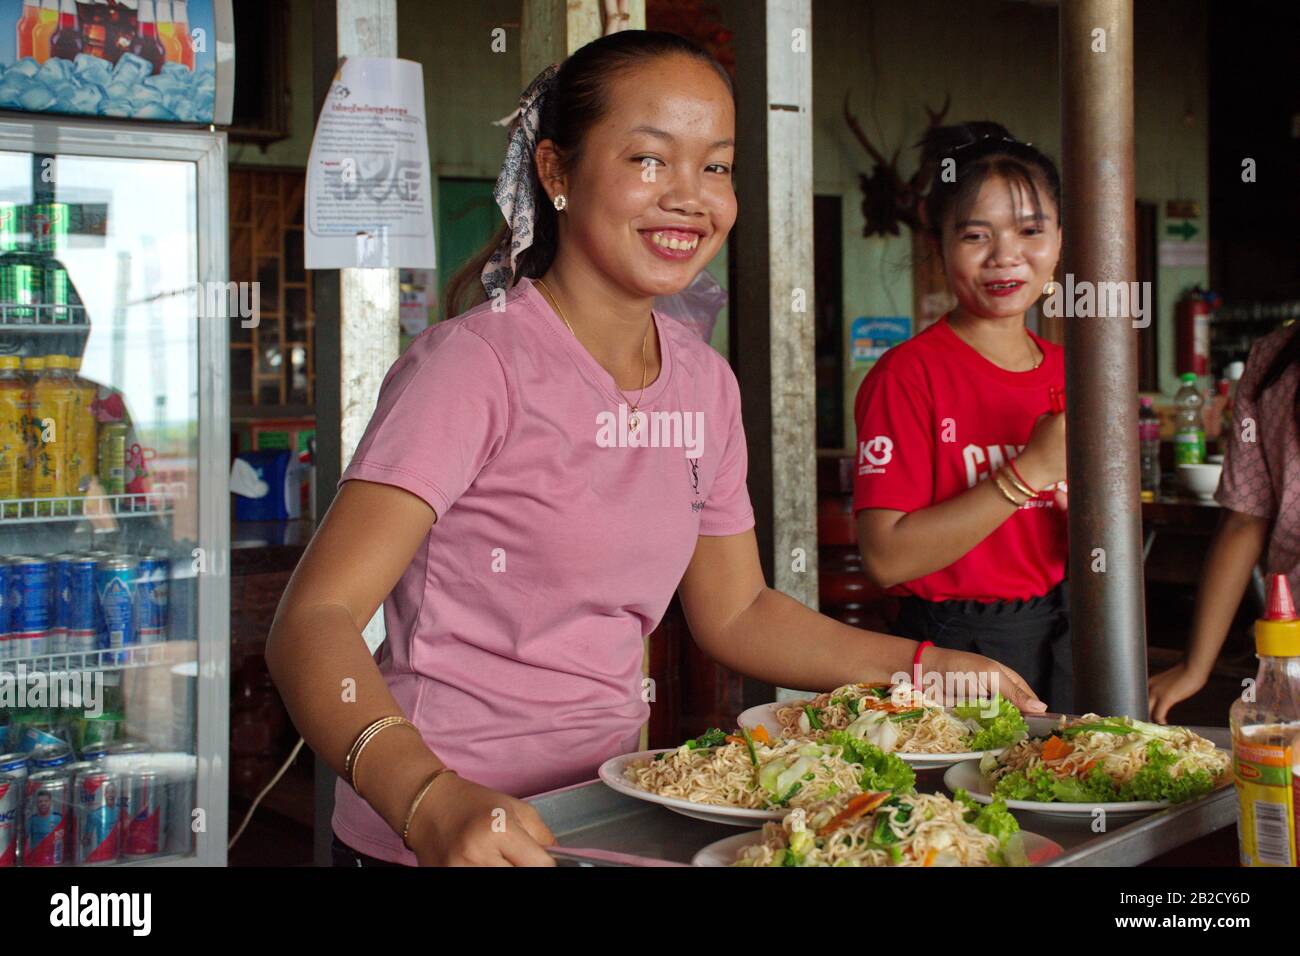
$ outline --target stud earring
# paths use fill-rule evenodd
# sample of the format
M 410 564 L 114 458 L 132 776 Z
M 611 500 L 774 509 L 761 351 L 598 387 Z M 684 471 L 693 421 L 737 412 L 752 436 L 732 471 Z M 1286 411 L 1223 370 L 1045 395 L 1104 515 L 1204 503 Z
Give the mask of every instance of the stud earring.
M 1057 287 L 1053 274 L 1053 276 L 1043 288 L 1043 295 L 1050 297 L 1055 294 Z
M 558 194 L 553 201 L 554 208 L 558 211 L 563 211 L 567 205 L 567 197 L 563 194 Z

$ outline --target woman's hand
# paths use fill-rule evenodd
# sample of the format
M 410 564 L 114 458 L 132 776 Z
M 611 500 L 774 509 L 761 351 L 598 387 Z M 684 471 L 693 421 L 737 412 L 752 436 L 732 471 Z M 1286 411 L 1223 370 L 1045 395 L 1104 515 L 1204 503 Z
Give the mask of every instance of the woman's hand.
M 554 860 L 542 847 L 555 844 L 555 839 L 534 808 L 526 802 L 451 774 L 445 774 L 434 782 L 413 818 L 408 839 L 421 866 L 554 866 Z
M 982 699 L 990 699 L 995 692 L 1000 694 L 1023 712 L 1042 713 L 1048 708 L 1015 671 L 993 660 L 977 654 L 932 646 L 924 649 L 921 658 L 922 685 L 919 689 L 925 691 L 925 672 L 938 670 L 943 676 L 944 703 L 954 703 L 959 692 L 969 695 L 975 692 Z
M 1025 448 L 1015 460 L 1017 468 L 1025 481 L 1037 490 L 1043 490 L 1048 485 L 1066 480 L 1066 433 L 1065 412 L 1054 414 L 1047 414 L 1039 418 L 1035 424 Z
M 1168 712 L 1174 705 L 1195 695 L 1205 685 L 1209 674 L 1203 674 L 1192 668 L 1184 661 L 1165 671 L 1150 677 L 1148 683 L 1148 707 L 1151 721 L 1166 725 Z

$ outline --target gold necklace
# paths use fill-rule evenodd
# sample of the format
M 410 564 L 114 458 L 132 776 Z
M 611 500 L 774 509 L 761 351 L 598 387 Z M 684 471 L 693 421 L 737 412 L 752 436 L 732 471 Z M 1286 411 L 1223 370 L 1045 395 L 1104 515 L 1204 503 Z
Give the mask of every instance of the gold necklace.
M 642 379 L 640 391 L 636 403 L 629 403 L 628 432 L 636 432 L 639 426 L 639 404 L 644 394 L 647 371 L 646 346 L 649 330 L 648 328 L 642 343 Z M 545 294 L 547 299 L 576 340 L 580 342 L 573 328 L 565 316 L 549 289 L 541 279 L 537 277 L 534 281 Z M 615 386 L 626 403 L 627 398 L 615 381 Z
M 1041 350 L 1037 350 L 1034 342 L 1027 329 L 1026 332 L 1026 338 L 1031 357 L 1032 366 L 1032 370 L 1036 370 L 1041 364 L 1045 356 L 1041 352 Z M 1039 357 L 1035 360 L 1033 357 L 1035 351 L 1039 351 Z

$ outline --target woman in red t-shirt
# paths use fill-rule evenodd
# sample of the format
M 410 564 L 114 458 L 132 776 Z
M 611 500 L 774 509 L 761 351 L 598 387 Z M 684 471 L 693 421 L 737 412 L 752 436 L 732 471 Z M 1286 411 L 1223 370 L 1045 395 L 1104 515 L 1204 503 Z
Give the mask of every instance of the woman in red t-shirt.
M 1059 174 L 1051 160 L 1030 144 L 1018 142 L 997 123 L 977 122 L 932 130 L 925 144 L 925 161 L 935 164 L 934 183 L 922 210 L 932 248 L 941 258 L 958 306 L 932 326 L 885 353 L 864 381 L 855 400 L 858 444 L 854 498 L 860 547 L 868 577 L 903 598 L 895 633 L 949 648 L 979 652 L 1014 668 L 1053 709 L 1066 713 L 1072 705 L 1072 668 L 1066 598 L 1065 444 L 1063 350 L 1026 329 L 1025 312 L 1052 283 L 1061 247 Z

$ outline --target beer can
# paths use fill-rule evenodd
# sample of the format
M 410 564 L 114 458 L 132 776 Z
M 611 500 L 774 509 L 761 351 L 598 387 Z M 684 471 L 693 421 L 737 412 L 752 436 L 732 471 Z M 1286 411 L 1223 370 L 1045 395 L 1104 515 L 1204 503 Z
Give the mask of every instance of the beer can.
M 71 321 L 71 314 L 68 308 L 69 300 L 69 279 L 66 271 L 62 266 L 53 265 L 46 268 L 42 291 L 43 308 L 41 318 L 47 322 L 60 323 L 67 323 Z
M 12 201 L 0 201 L 0 253 L 18 251 L 20 246 L 20 207 Z
M 0 772 L 0 868 L 13 867 L 18 866 L 18 836 L 25 778 Z
M 156 856 L 162 853 L 165 843 L 163 824 L 168 812 L 165 776 L 145 762 L 132 765 L 124 774 L 125 808 L 123 815 L 125 826 L 122 850 L 123 856 L 137 858 Z
M 72 562 L 78 559 L 79 555 L 71 553 L 57 555 L 50 559 L 53 576 L 53 585 L 49 650 L 49 654 L 63 654 L 69 651 L 67 635 L 68 629 L 65 598 L 68 588 L 68 580 Z
M 193 767 L 169 772 L 167 785 L 169 812 L 166 828 L 166 853 L 189 855 L 195 851 L 195 836 L 192 813 L 195 808 L 195 771 Z
M 29 218 L 34 251 L 38 253 L 50 253 L 57 254 L 66 248 L 69 220 L 69 209 L 66 203 L 51 202 L 32 205 Z
M 170 572 L 170 561 L 162 556 L 150 555 L 139 558 L 136 596 L 137 622 L 140 644 L 166 641 L 168 609 L 168 591 Z
M 18 750 L 30 756 L 36 750 L 42 747 L 61 746 L 66 746 L 69 742 L 58 734 L 63 728 L 57 727 L 52 723 L 42 722 L 23 723 L 17 742 Z
M 30 773 L 25 781 L 20 852 L 24 866 L 63 866 L 69 860 L 71 821 L 71 782 L 68 774 L 60 769 Z
M 79 751 L 82 761 L 99 761 L 110 753 L 111 741 L 98 740 L 93 742 L 86 742 Z
M 74 762 L 74 753 L 71 747 L 65 743 L 40 745 L 28 753 L 30 769 L 34 772 L 64 768 Z
M 7 774 L 23 778 L 27 777 L 29 770 L 28 754 L 20 752 L 0 754 L 0 774 Z
M 0 558 L 0 660 L 5 660 L 15 655 L 16 648 L 13 642 L 9 596 L 10 592 L 11 566 L 8 558 Z
M 128 556 L 116 556 L 102 560 L 96 567 L 96 587 L 101 615 L 101 627 L 97 643 L 98 648 L 119 652 L 124 648 L 132 647 L 140 643 L 136 622 L 135 599 L 138 576 L 138 561 Z M 125 654 L 115 653 L 111 656 L 115 663 L 125 660 Z
M 150 755 L 154 753 L 154 747 L 136 740 L 121 740 L 108 746 L 107 751 L 108 755 L 116 758 L 121 757 L 133 757 Z
M 12 656 L 17 658 L 41 656 L 49 652 L 52 601 L 53 597 L 53 570 L 49 561 L 41 558 L 18 556 L 11 559 L 9 601 L 11 614 Z
M 65 651 L 70 654 L 95 652 L 97 645 L 98 623 L 97 619 L 98 599 L 95 582 L 97 560 L 94 556 L 79 554 L 67 556 L 69 560 L 59 565 L 62 575 L 58 597 L 59 611 L 65 632 Z
M 75 780 L 76 800 L 75 828 L 77 837 L 76 860 L 78 864 L 95 864 L 116 862 L 121 854 L 123 830 L 122 776 L 101 767 L 92 767 L 78 775 Z
M 102 423 L 99 428 L 98 451 L 98 477 L 105 494 L 118 495 L 125 493 L 126 477 L 126 451 L 129 432 L 129 426 L 122 422 Z
M 0 264 L 0 304 L 6 306 L 8 312 L 7 321 L 14 324 L 29 324 L 35 320 L 35 304 L 37 296 L 36 275 L 33 265 L 27 263 Z

